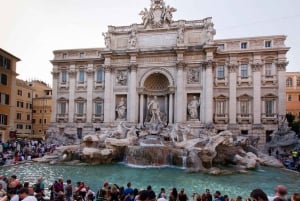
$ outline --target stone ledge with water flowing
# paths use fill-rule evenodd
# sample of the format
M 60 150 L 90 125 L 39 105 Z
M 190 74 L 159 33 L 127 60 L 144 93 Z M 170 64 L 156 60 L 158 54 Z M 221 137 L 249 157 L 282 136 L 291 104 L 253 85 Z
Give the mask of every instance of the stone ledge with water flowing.
M 233 135 L 230 131 L 226 131 L 216 134 L 212 128 L 202 127 L 191 125 L 181 124 L 167 125 L 160 121 L 153 120 L 151 124 L 142 126 L 134 125 L 130 125 L 125 122 L 121 122 L 115 128 L 103 129 L 95 135 L 85 135 L 81 144 L 76 145 L 59 147 L 57 151 L 60 157 L 52 163 L 64 163 L 80 159 L 80 162 L 91 164 L 107 164 L 117 162 L 124 162 L 129 165 L 152 167 L 173 166 L 184 168 L 189 171 L 198 172 L 198 171 L 216 174 L 229 173 L 221 165 L 225 167 L 228 165 L 239 171 L 249 169 L 253 169 L 260 165 L 264 165 L 276 167 L 282 167 L 282 164 L 273 157 L 264 154 L 258 151 L 255 147 L 257 140 L 249 137 Z

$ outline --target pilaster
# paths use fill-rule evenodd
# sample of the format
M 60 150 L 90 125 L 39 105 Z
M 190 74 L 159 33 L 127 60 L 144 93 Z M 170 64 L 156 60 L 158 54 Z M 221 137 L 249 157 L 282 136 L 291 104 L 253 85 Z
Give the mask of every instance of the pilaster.
M 76 81 L 76 77 L 75 64 L 71 64 L 69 69 L 69 103 L 68 118 L 70 123 L 72 123 L 74 122 L 75 108 L 75 99 Z
M 137 102 L 138 98 L 137 93 L 136 81 L 137 77 L 137 65 L 135 64 L 131 64 L 129 68 L 130 70 L 130 76 L 129 93 L 129 97 L 127 97 L 129 101 L 129 112 L 127 113 L 128 119 L 131 122 L 137 122 L 138 114 L 138 107 L 136 107 L 138 103 Z
M 205 103 L 203 104 L 207 105 L 204 107 L 204 112 L 205 116 L 204 123 L 209 123 L 213 122 L 213 74 L 212 72 L 213 62 L 210 60 L 202 64 L 205 68 L 205 84 L 204 89 Z
M 93 64 L 88 64 L 87 75 L 87 96 L 86 109 L 87 107 L 86 115 L 87 121 L 88 123 L 92 122 L 93 110 L 93 99 L 92 101 L 93 95 L 93 78 L 94 74 L 93 69 Z
M 276 63 L 277 72 L 278 88 L 278 115 L 285 115 L 286 113 L 286 67 L 288 64 L 288 62 L 282 61 L 284 62 L 280 62 Z
M 112 92 L 111 85 L 112 87 L 111 78 L 111 73 L 112 69 L 111 66 L 106 65 L 104 66 L 105 76 L 105 83 L 104 100 L 104 122 L 106 123 L 110 123 L 112 120 L 112 113 L 111 108 L 115 108 L 114 107 L 112 104 L 112 100 L 113 102 L 111 95 L 111 90 Z
M 259 63 L 258 63 L 251 64 L 251 65 L 253 77 L 253 124 L 261 124 L 261 85 L 261 69 L 263 65 L 264 64 Z
M 229 73 L 229 124 L 236 124 L 237 112 L 237 92 L 236 88 L 237 78 L 237 70 L 238 66 L 235 64 L 230 64 L 228 65 Z

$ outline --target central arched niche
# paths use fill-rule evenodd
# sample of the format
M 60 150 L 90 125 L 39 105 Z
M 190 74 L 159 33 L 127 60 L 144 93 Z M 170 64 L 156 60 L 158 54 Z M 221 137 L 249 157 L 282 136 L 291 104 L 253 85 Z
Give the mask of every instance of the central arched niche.
M 168 78 L 164 75 L 160 73 L 154 73 L 147 77 L 144 83 L 144 89 L 145 87 L 146 91 L 152 92 L 156 93 L 154 92 L 162 93 L 167 91 L 170 85 Z
M 166 122 L 168 121 L 169 107 L 169 93 L 170 84 L 169 80 L 166 75 L 163 74 L 159 72 L 153 72 L 146 77 L 143 85 L 145 98 L 144 103 L 145 101 L 144 110 L 144 122 L 149 122 L 153 123 L 152 120 L 153 120 L 152 115 L 153 115 L 150 106 L 155 98 L 159 105 L 160 119 L 160 123 Z

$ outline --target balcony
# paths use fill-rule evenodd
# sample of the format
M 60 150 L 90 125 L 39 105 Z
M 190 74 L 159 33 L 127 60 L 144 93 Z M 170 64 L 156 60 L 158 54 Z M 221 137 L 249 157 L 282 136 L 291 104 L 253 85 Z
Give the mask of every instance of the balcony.
M 104 121 L 104 115 L 102 114 L 93 114 L 93 116 L 92 121 L 96 123 L 98 123 L 99 121 L 99 123 Z
M 87 88 L 87 84 L 86 81 L 82 81 L 84 82 L 77 82 L 76 85 L 77 89 L 86 89 Z
M 214 83 L 215 81 L 215 86 L 227 86 L 228 85 L 228 81 L 227 77 L 222 77 L 220 78 L 216 77 Z
M 104 81 L 95 81 L 94 84 L 94 88 L 104 88 Z
M 249 86 L 252 85 L 252 78 L 249 76 L 245 77 L 247 76 L 242 77 L 244 76 L 239 76 L 237 82 L 238 85 L 240 86 L 245 84 Z
M 246 114 L 238 113 L 237 116 L 237 122 L 241 124 L 243 124 L 248 123 L 248 124 L 252 123 L 253 119 L 252 114 Z
M 76 113 L 74 116 L 74 121 L 77 122 L 86 122 L 86 114 L 84 114 Z
M 262 85 L 276 85 L 277 81 L 277 79 L 275 75 L 265 75 L 263 76 L 262 77 Z
M 56 121 L 59 122 L 68 122 L 68 114 L 57 114 L 56 117 Z
M 262 123 L 267 124 L 276 124 L 278 122 L 277 113 L 262 113 L 261 117 L 262 121 Z
M 62 88 L 68 89 L 69 87 L 69 86 L 68 82 L 60 82 L 58 86 L 60 89 L 64 89 Z
M 226 112 L 226 114 L 214 114 L 214 122 L 217 123 L 223 124 L 227 124 L 229 120 L 229 116 Z

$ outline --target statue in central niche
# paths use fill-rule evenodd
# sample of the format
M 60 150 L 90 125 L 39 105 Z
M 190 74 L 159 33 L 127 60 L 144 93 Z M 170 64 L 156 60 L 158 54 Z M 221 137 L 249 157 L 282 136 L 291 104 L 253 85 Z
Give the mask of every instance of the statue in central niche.
M 150 127 L 150 133 L 155 134 L 159 133 L 161 129 L 167 125 L 167 121 L 165 113 L 161 112 L 161 109 L 159 101 L 157 96 L 154 96 L 153 99 L 151 99 L 147 105 L 147 109 L 146 122 L 145 122 L 148 127 Z

